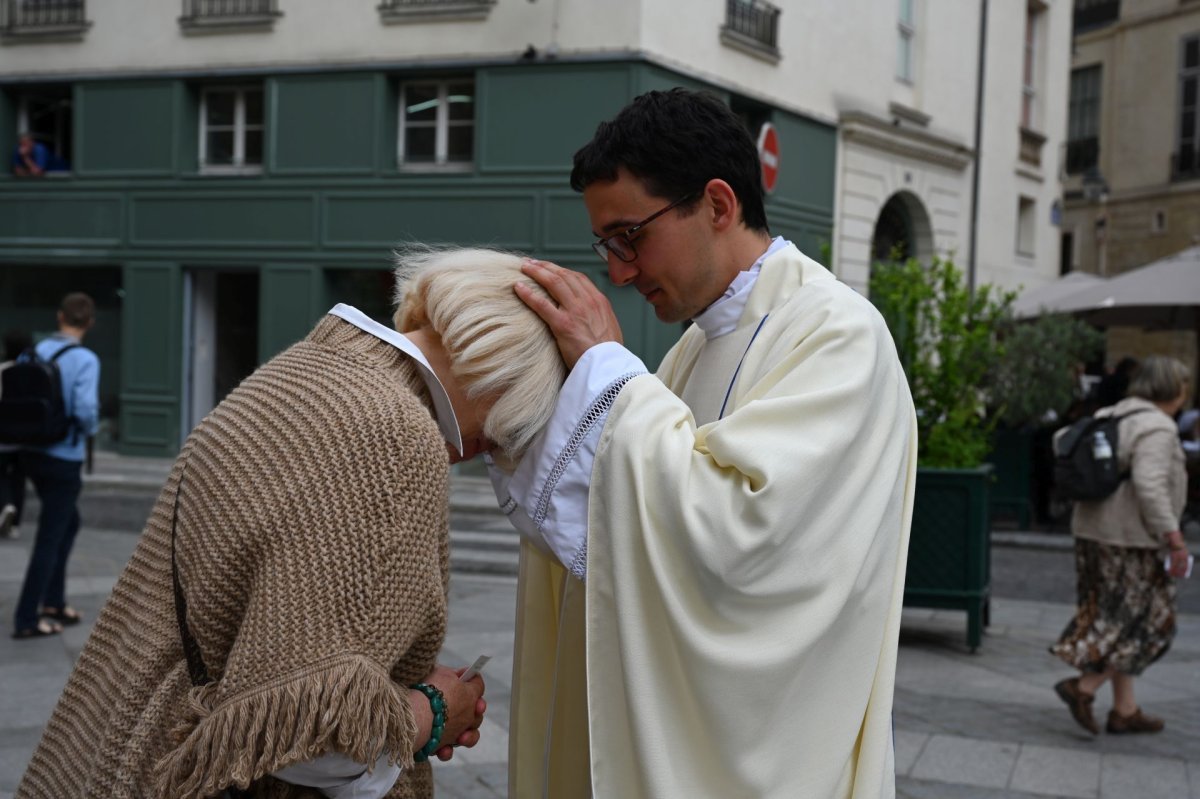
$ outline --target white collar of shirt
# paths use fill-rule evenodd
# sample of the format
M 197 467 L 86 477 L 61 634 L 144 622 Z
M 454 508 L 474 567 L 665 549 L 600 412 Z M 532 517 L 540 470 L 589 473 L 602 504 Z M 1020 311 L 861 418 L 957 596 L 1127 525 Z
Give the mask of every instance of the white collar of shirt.
M 418 367 L 418 372 L 428 388 L 434 405 L 436 421 L 443 436 L 461 455 L 463 451 L 460 429 L 453 409 L 448 394 L 421 351 L 405 336 L 377 322 L 353 306 L 340 303 L 327 312 L 350 323 L 364 331 L 395 346 L 411 358 Z
M 765 260 L 779 250 L 791 244 L 781 236 L 777 236 L 772 241 L 769 247 L 748 269 L 738 273 L 722 296 L 691 320 L 704 331 L 706 338 L 710 340 L 727 334 L 735 330 Z

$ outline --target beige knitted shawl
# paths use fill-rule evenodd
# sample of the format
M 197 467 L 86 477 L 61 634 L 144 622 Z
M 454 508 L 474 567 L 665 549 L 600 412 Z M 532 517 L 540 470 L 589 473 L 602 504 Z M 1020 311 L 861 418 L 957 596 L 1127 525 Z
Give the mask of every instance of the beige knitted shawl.
M 432 795 L 429 764 L 412 765 L 415 723 L 404 686 L 425 677 L 434 664 L 445 634 L 448 572 L 448 462 L 445 445 L 427 408 L 427 393 L 405 354 L 342 320 L 327 315 L 306 338 L 264 365 L 227 397 L 189 436 L 134 552 L 90 636 L 16 794 L 19 799 L 131 798 L 190 799 L 219 795 L 225 786 L 255 781 L 255 797 L 318 797 L 264 775 L 333 750 L 371 764 L 384 754 L 405 768 L 389 798 Z M 189 681 L 173 604 L 170 550 L 172 507 L 184 465 L 176 551 L 190 624 L 214 683 L 194 690 Z

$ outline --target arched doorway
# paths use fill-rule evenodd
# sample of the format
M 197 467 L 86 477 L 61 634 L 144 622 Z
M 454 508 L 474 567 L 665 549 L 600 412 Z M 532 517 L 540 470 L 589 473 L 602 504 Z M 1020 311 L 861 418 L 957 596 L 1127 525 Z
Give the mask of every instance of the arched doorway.
M 871 251 L 872 263 L 902 261 L 912 257 L 924 262 L 933 255 L 933 236 L 928 214 L 919 198 L 911 192 L 903 191 L 892 195 L 881 209 L 874 228 Z

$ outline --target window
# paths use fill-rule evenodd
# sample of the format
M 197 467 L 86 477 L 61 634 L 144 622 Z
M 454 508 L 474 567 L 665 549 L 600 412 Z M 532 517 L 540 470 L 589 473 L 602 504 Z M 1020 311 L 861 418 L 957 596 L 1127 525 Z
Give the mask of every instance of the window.
M 232 87 L 212 87 L 204 89 L 201 96 L 200 164 L 203 172 L 217 174 L 255 174 L 262 171 L 264 132 L 263 119 L 263 89 L 259 86 L 236 86 Z
M 1099 117 L 1100 105 L 1101 65 L 1072 70 L 1070 80 L 1066 164 L 1066 174 L 1079 174 L 1098 164 Z
M 779 60 L 778 40 L 779 19 L 782 9 L 763 0 L 726 0 L 726 17 L 720 33 L 723 42 L 754 55 L 762 56 L 773 63 Z
M 1183 41 L 1181 57 L 1179 98 L 1180 106 L 1178 129 L 1178 150 L 1174 159 L 1173 179 L 1188 179 L 1200 177 L 1200 161 L 1197 151 L 1200 146 L 1200 137 L 1197 132 L 1198 91 L 1200 91 L 1200 36 L 1192 36 Z
M 1036 201 L 1030 197 L 1018 197 L 1016 251 L 1018 255 L 1032 257 L 1035 253 Z
M 1022 84 L 1021 128 L 1035 129 L 1035 115 L 1037 96 L 1036 83 L 1038 31 L 1041 21 L 1041 10 L 1032 5 L 1027 8 L 1023 55 Z
M 912 83 L 914 76 L 914 40 L 916 35 L 915 20 L 915 6 L 916 0 L 899 0 L 900 4 L 898 27 L 897 78 L 906 82 Z
M 472 163 L 474 147 L 474 115 L 475 107 L 473 82 L 469 80 L 439 81 L 408 82 L 401 86 L 399 160 L 405 168 L 418 168 L 465 167 Z
M 24 38 L 30 40 L 44 39 L 49 40 L 79 40 L 92 23 L 87 20 L 84 0 L 3 0 L 0 4 L 0 36 L 7 38 Z
M 73 124 L 71 86 L 67 85 L 51 85 L 23 90 L 16 98 L 17 118 L 17 134 L 29 132 L 36 142 L 45 147 L 49 154 L 51 166 L 48 171 L 69 171 L 72 150 Z
M 281 14 L 277 8 L 277 0 L 183 0 L 182 11 L 179 22 L 186 32 L 218 29 L 223 28 L 270 27 Z
M 1078 34 L 1088 30 L 1106 26 L 1117 21 L 1120 16 L 1120 0 L 1075 0 L 1073 12 L 1073 34 Z

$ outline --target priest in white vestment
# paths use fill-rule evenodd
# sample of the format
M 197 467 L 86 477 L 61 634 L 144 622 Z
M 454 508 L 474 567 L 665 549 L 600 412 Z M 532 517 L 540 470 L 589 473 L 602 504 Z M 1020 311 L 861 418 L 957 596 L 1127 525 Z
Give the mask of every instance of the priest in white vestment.
M 581 192 L 613 282 L 638 288 L 663 322 L 694 320 L 653 376 L 623 345 L 610 305 L 586 277 L 543 261 L 525 267 L 555 301 L 519 294 L 552 326 L 570 371 L 554 417 L 513 475 L 492 471 L 501 505 L 523 534 L 510 740 L 511 797 L 793 797 L 873 799 L 895 795 L 891 711 L 916 457 L 915 414 L 892 338 L 872 305 L 785 239 L 767 234 L 761 188 L 747 189 L 745 173 L 758 167 L 752 142 L 737 118 L 714 98 L 677 90 L 640 96 L 577 154 L 571 184 Z M 657 147 L 685 155 L 685 168 L 662 169 Z

